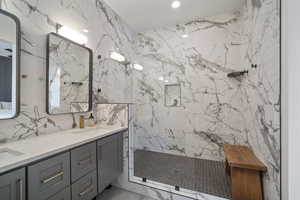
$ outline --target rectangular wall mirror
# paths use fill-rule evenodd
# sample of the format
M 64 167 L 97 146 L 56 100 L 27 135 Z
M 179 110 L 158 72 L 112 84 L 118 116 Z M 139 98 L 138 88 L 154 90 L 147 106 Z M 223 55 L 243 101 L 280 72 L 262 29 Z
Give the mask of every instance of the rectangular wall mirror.
M 17 17 L 7 12 L 0 9 L 0 72 L 0 119 L 10 119 L 16 117 L 19 113 L 19 74 L 20 42 L 20 23 Z
M 62 114 L 88 112 L 92 109 L 92 62 L 93 58 L 92 50 L 86 47 L 76 43 L 55 33 L 49 33 L 47 40 L 47 110 L 48 114 Z

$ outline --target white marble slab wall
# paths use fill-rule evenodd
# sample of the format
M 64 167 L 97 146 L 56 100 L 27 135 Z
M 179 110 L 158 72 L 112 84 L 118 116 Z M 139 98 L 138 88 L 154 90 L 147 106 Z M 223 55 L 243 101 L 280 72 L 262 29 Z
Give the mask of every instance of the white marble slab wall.
M 10 120 L 0 120 L 0 140 L 3 142 L 49 133 L 64 129 L 71 129 L 73 122 L 72 114 L 55 116 L 46 115 L 46 35 L 51 32 L 55 32 L 57 24 L 62 24 L 80 32 L 84 29 L 88 29 L 89 33 L 82 33 L 87 35 L 89 40 L 87 46 L 93 50 L 94 54 L 93 69 L 94 67 L 94 102 L 99 103 L 107 102 L 111 103 L 115 102 L 120 103 L 129 102 L 130 93 L 130 81 L 128 81 L 130 76 L 125 66 L 108 59 L 109 52 L 113 50 L 118 51 L 130 59 L 134 55 L 131 47 L 132 41 L 132 35 L 130 30 L 126 24 L 101 0 L 53 0 L 49 1 L 29 0 L 1 0 L 1 8 L 18 16 L 21 22 L 22 39 L 21 44 L 22 51 L 21 56 L 21 112 L 18 118 Z M 78 123 L 78 114 L 73 117 Z
M 264 187 L 266 200 L 280 200 L 280 174 L 281 170 L 280 155 L 281 142 L 280 133 L 280 53 L 280 0 L 247 0 L 244 7 L 243 16 L 242 45 L 243 43 L 242 61 L 247 66 L 252 63 L 257 64 L 257 68 L 253 70 L 251 77 L 247 82 L 247 86 L 245 96 L 247 95 L 247 100 L 244 106 L 248 108 L 245 113 L 248 118 L 248 122 L 251 128 L 248 135 L 249 139 L 249 145 L 259 157 L 268 167 L 268 172 L 264 177 Z
M 145 68 L 143 72 L 135 72 L 133 82 L 133 97 L 136 105 L 133 105 L 133 149 L 143 149 L 211 160 L 224 160 L 222 146 L 226 143 L 247 145 L 251 147 L 259 158 L 268 166 L 268 171 L 264 177 L 265 200 L 280 200 L 280 62 L 279 58 L 280 46 L 279 10 L 280 6 L 278 0 L 246 0 L 243 8 L 240 13 L 232 13 L 190 21 L 184 24 L 140 33 L 135 40 L 136 52 Z M 181 107 L 165 107 L 164 102 L 164 88 L 165 84 L 181 84 Z M 248 74 L 239 78 L 227 78 L 228 73 L 242 70 L 248 70 Z M 189 38 L 182 38 L 182 34 L 188 34 Z M 169 196 L 161 199 L 170 199 L 174 198 Z
M 229 79 L 227 73 L 251 68 L 242 63 L 241 53 L 241 35 L 242 26 L 240 13 L 231 13 L 204 19 L 196 19 L 180 25 L 150 31 L 138 34 L 136 41 L 136 51 L 146 70 L 139 72 L 135 72 L 134 87 L 134 99 L 137 105 L 133 106 L 134 114 L 135 148 L 144 149 L 206 159 L 220 160 L 223 158 L 222 145 L 226 143 L 248 144 L 248 130 L 246 117 L 243 112 L 245 100 L 243 90 L 250 76 L 245 76 L 243 80 Z M 165 105 L 165 86 L 170 84 L 180 84 L 181 105 L 172 107 Z M 189 38 L 181 38 L 185 34 L 189 34 Z
M 128 127 L 128 104 L 98 104 L 94 106 L 96 107 L 95 108 L 94 112 L 95 116 L 95 120 L 97 124 L 105 126 L 113 126 L 124 127 Z

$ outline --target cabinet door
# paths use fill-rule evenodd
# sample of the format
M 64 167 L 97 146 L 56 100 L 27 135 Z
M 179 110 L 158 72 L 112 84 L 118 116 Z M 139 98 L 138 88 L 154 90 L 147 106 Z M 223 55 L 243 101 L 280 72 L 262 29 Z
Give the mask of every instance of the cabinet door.
M 117 138 L 115 135 L 108 137 L 98 141 L 97 149 L 98 153 L 97 155 L 98 157 L 98 192 L 100 193 L 110 184 L 114 181 L 117 176 L 119 168 L 118 163 L 118 142 Z
M 26 195 L 25 194 L 25 182 L 26 184 L 25 177 L 25 170 L 23 167 L 22 169 L 11 172 L 0 176 L 0 199 L 3 200 L 25 200 Z
M 123 142 L 124 133 L 119 133 L 118 136 L 118 171 L 119 175 L 118 176 L 122 174 L 123 170 L 123 163 L 124 165 L 123 161 L 124 155 L 123 156 L 124 152 L 123 148 L 124 140 Z
M 38 200 L 48 198 L 54 195 L 65 188 L 70 185 L 70 157 L 69 153 L 65 153 L 51 158 L 28 167 L 28 196 L 30 200 Z
M 99 140 L 97 145 L 97 149 L 98 153 L 97 152 L 98 160 L 98 192 L 101 193 L 108 185 L 112 183 L 119 177 L 123 170 L 123 133 L 119 133 L 112 136 Z

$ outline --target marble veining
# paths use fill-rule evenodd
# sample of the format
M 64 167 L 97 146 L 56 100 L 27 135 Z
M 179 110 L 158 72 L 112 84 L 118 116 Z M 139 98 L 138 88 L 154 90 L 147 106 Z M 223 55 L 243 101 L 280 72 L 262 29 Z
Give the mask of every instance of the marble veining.
M 57 24 L 63 24 L 78 30 L 88 29 L 88 47 L 94 51 L 93 69 L 94 73 L 93 94 L 93 111 L 100 124 L 126 125 L 125 113 L 129 112 L 130 132 L 124 135 L 124 172 L 115 185 L 161 200 L 186 200 L 191 198 L 181 196 L 169 187 L 158 183 L 151 183 L 152 188 L 128 182 L 128 174 L 133 175 L 132 151 L 136 149 L 144 149 L 213 160 L 223 160 L 222 147 L 223 143 L 244 144 L 249 145 L 268 166 L 268 172 L 264 178 L 265 200 L 279 200 L 280 186 L 280 87 L 279 38 L 280 34 L 279 23 L 279 0 L 246 0 L 240 13 L 233 13 L 193 20 L 180 25 L 134 34 L 118 15 L 101 0 L 61 0 L 49 1 L 27 0 L 0 0 L 1 8 L 18 16 L 22 24 L 21 81 L 21 113 L 17 119 L 0 121 L 0 143 L 47 134 L 71 128 L 78 119 L 78 115 L 48 116 L 45 111 L 46 34 L 54 32 Z M 164 84 L 181 84 L 181 107 L 164 107 Z M 109 51 L 118 51 L 132 61 L 137 61 L 145 67 L 143 72 L 137 71 L 109 59 Z M 249 69 L 249 74 L 240 78 L 228 79 L 227 73 Z M 214 200 L 219 198 L 199 193 L 190 193 L 192 198 L 203 200 Z M 128 110 L 117 103 L 133 103 Z M 182 34 L 189 34 L 189 38 L 181 38 Z M 252 68 L 251 64 L 257 64 L 258 68 Z
M 95 112 L 94 110 L 95 116 L 95 120 L 97 124 L 100 124 L 106 126 L 111 126 L 128 127 L 128 109 L 129 109 L 127 104 L 97 104 L 95 107 Z
M 131 33 L 130 29 L 119 17 L 116 13 L 101 0 L 90 0 L 86 1 L 76 0 L 35 1 L 37 0 L 1 0 L 0 4 L 1 8 L 16 15 L 21 21 L 21 110 L 19 118 L 11 120 L 0 120 L 0 142 L 3 143 L 69 129 L 78 122 L 79 114 L 72 115 L 70 114 L 55 116 L 50 116 L 46 114 L 46 99 L 45 95 L 46 87 L 46 37 L 48 33 L 55 32 L 58 24 L 64 25 L 79 31 L 86 28 L 90 32 L 86 34 L 89 39 L 87 46 L 93 50 L 94 54 L 93 66 L 94 76 L 93 100 L 98 104 L 107 102 L 112 103 L 126 103 L 130 101 L 128 95 L 130 93 L 128 73 L 123 73 L 126 71 L 126 67 L 108 59 L 109 51 L 118 49 L 123 54 L 130 58 L 133 51 L 131 47 Z M 85 109 L 86 104 L 81 102 L 72 104 L 71 109 Z M 80 92 L 78 99 L 83 99 L 87 97 Z M 97 107 L 93 108 L 96 113 Z M 101 92 L 97 91 L 101 88 Z M 75 92 L 72 96 L 76 96 Z
M 207 158 L 217 160 L 222 159 L 222 145 L 226 143 L 247 143 L 247 133 L 241 125 L 232 123 L 237 119 L 245 118 L 239 108 L 240 104 L 235 105 L 231 104 L 240 93 L 240 85 L 245 83 L 227 79 L 227 74 L 243 67 L 240 51 L 240 46 L 231 45 L 232 41 L 240 42 L 240 31 L 242 24 L 240 20 L 240 12 L 226 15 L 214 17 L 210 19 L 196 20 L 184 24 L 139 34 L 136 41 L 137 52 L 146 68 L 141 74 L 137 74 L 137 79 L 134 83 L 134 99 L 137 104 L 134 108 L 136 148 L 182 154 L 192 157 L 196 155 L 200 158 Z M 175 108 L 164 106 L 164 87 L 169 84 L 179 84 L 182 88 L 182 106 Z M 181 38 L 181 33 L 188 33 L 190 38 Z

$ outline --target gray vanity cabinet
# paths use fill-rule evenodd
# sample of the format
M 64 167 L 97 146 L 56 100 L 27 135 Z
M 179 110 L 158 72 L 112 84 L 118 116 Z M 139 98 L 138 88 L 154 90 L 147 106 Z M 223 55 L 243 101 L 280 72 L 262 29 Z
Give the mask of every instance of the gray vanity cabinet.
M 98 158 L 98 192 L 100 193 L 108 186 L 118 178 L 118 177 L 122 172 L 122 164 L 123 160 L 122 156 L 123 152 L 123 144 L 121 141 L 123 137 L 123 133 L 121 133 L 99 140 L 97 144 Z
M 26 184 L 25 175 L 25 169 L 23 168 L 18 170 L 17 170 L 0 176 L 0 199 L 3 200 L 25 200 L 26 195 L 25 192 L 25 182 Z
M 123 170 L 123 131 L 112 135 L 67 151 L 67 152 L 56 155 L 38 162 L 32 163 L 21 169 L 6 173 L 0 176 L 0 200 L 90 200 L 94 198 L 119 177 Z
M 66 188 L 70 185 L 70 153 L 69 152 L 50 158 L 33 165 L 28 166 L 28 196 L 29 200 L 37 200 L 46 199 L 58 193 Z
M 71 151 L 71 177 L 72 183 L 73 183 L 79 179 L 93 170 L 95 170 L 97 165 L 96 158 L 96 142 L 95 142 L 79 147 Z

